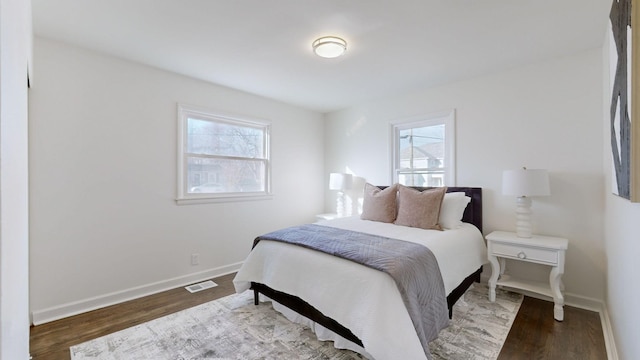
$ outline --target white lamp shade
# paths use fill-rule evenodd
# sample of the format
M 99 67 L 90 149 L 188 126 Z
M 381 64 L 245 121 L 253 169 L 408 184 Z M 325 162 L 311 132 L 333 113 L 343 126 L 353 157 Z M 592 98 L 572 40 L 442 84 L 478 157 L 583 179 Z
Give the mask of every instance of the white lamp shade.
M 504 195 L 525 196 L 546 196 L 550 195 L 549 179 L 547 170 L 541 169 L 525 169 L 511 170 L 505 170 L 503 173 L 503 184 L 502 191 Z
M 329 186 L 330 190 L 343 190 L 351 188 L 352 179 L 352 175 L 344 173 L 331 173 L 330 175 Z

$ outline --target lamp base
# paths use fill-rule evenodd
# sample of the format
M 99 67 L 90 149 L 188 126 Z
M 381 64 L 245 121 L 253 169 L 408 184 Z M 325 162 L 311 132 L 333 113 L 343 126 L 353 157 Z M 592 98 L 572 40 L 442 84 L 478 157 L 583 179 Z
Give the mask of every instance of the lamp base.
M 352 215 L 352 201 L 350 197 L 342 191 L 339 191 L 337 195 L 336 204 L 336 211 L 337 217 L 348 217 Z
M 516 204 L 517 204 L 516 211 L 516 233 L 518 237 L 525 238 L 532 238 L 531 208 L 531 199 L 525 196 L 517 197 Z

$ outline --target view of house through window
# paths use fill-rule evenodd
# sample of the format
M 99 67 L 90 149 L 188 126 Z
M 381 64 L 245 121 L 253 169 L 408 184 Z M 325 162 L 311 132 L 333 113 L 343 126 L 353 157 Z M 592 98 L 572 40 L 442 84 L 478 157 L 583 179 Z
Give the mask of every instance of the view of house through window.
M 409 186 L 435 187 L 454 184 L 453 165 L 453 113 L 443 116 L 405 123 L 397 123 L 393 125 L 394 135 L 394 178 L 398 183 Z
M 439 125 L 419 127 L 400 130 L 399 136 L 400 150 L 400 168 L 398 174 L 400 183 L 409 186 L 442 186 L 444 183 L 444 157 L 445 153 L 444 148 L 444 124 Z
M 209 114 L 180 107 L 183 136 L 182 171 L 182 195 L 192 196 L 213 197 L 223 195 L 250 193 L 266 193 L 269 187 L 268 178 L 269 161 L 268 144 L 269 124 L 234 119 L 214 114 Z

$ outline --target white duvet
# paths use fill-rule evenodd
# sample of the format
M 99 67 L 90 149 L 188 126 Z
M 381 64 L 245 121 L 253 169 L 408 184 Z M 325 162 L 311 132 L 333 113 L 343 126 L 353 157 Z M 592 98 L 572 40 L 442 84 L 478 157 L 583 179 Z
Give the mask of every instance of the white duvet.
M 262 283 L 276 290 L 300 297 L 327 316 L 337 321 L 352 331 L 362 342 L 366 351 L 356 345 L 317 325 L 276 304 L 275 308 L 293 321 L 304 321 L 314 329 L 320 340 L 335 340 L 335 347 L 352 349 L 376 360 L 423 359 L 427 358 L 393 279 L 387 274 L 350 261 L 299 246 L 263 240 L 252 250 L 234 279 L 235 290 L 239 293 L 249 289 L 251 281 Z M 459 229 L 441 231 L 420 229 L 385 223 L 362 220 L 357 216 L 319 222 L 317 224 L 367 233 L 423 244 L 433 252 L 438 262 L 447 295 L 469 275 L 486 262 L 486 248 L 482 235 L 475 226 L 466 223 Z

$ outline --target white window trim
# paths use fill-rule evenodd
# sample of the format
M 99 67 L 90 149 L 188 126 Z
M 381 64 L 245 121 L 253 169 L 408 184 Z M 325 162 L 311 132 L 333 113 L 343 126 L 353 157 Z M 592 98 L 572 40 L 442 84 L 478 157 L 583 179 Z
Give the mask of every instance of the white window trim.
M 390 122 L 390 138 L 391 150 L 390 148 L 391 180 L 392 184 L 398 182 L 398 172 L 400 160 L 399 157 L 399 146 L 398 139 L 400 130 L 422 126 L 432 126 L 441 124 L 445 124 L 445 186 L 456 186 L 456 169 L 455 140 L 456 136 L 455 119 L 455 108 L 449 111 L 445 111 L 407 118 L 396 120 Z
M 271 123 L 265 120 L 225 113 L 216 110 L 212 110 L 201 107 L 179 103 L 177 108 L 178 116 L 177 161 L 177 194 L 176 203 L 180 205 L 245 201 L 264 200 L 272 199 L 273 195 L 271 191 L 271 168 L 270 141 Z M 229 121 L 231 124 L 264 127 L 266 134 L 265 149 L 264 149 L 267 161 L 266 166 L 265 192 L 255 193 L 233 193 L 213 194 L 209 193 L 199 194 L 189 194 L 186 190 L 185 180 L 186 174 L 186 163 L 185 158 L 187 142 L 186 124 L 188 116 L 195 116 L 202 119 L 208 119 L 220 122 Z

